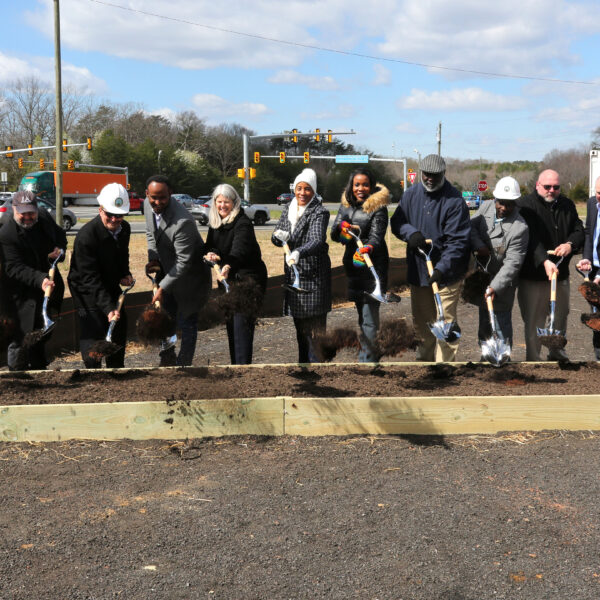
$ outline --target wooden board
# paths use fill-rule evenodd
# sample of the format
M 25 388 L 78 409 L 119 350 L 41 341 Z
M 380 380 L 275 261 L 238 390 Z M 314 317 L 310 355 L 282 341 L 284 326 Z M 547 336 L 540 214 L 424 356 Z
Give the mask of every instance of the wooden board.
M 48 405 L 25 405 L 0 407 L 0 441 L 56 441 L 74 439 L 114 440 L 119 439 L 178 439 L 247 434 L 254 435 L 282 435 L 284 431 L 283 409 L 284 403 L 283 398 L 262 398 L 258 399 L 166 401 Z

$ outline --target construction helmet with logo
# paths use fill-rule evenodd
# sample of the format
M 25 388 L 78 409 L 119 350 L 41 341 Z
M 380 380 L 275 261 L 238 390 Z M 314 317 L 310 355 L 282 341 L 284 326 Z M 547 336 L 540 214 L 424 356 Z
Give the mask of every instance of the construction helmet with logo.
M 103 188 L 97 198 L 99 205 L 107 212 L 114 214 L 127 214 L 129 211 L 130 205 L 128 193 L 124 186 L 118 183 L 110 183 Z
M 493 196 L 497 199 L 502 200 L 511 200 L 516 201 L 521 196 L 520 187 L 518 181 L 512 177 L 507 176 L 500 179 L 497 183 L 493 192 Z

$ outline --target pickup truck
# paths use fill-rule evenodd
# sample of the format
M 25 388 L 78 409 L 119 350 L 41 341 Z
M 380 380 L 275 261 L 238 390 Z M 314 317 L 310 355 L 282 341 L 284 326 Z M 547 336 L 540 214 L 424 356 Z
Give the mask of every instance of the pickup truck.
M 144 207 L 144 203 L 145 197 L 139 196 L 137 193 L 129 191 L 130 211 L 139 210 L 143 215 Z

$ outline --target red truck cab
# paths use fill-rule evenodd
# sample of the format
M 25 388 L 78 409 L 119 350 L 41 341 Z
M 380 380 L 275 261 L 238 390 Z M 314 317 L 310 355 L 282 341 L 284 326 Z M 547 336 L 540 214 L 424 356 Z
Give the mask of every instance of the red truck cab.
M 145 197 L 140 196 L 135 192 L 129 191 L 130 211 L 139 210 L 143 215 L 144 207 L 143 209 Z

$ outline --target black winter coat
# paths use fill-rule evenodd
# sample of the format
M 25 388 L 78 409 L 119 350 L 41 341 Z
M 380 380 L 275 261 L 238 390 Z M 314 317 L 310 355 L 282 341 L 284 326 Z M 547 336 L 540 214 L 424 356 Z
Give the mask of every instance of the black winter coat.
M 253 224 L 245 214 L 241 207 L 239 214 L 229 223 L 221 225 L 218 229 L 209 228 L 206 241 L 206 252 L 212 251 L 221 257 L 220 266 L 228 264 L 231 268 L 229 275 L 229 280 L 240 279 L 251 277 L 257 281 L 264 292 L 267 279 L 267 269 L 262 259 L 261 250 L 256 238 Z
M 349 201 L 343 193 L 341 204 L 331 230 L 331 240 L 338 242 L 342 241 L 340 224 L 343 220 L 360 227 L 361 231 L 359 236 L 364 245 L 373 245 L 373 251 L 371 256 L 375 269 L 380 279 L 382 292 L 386 293 L 389 261 L 388 249 L 385 239 L 388 223 L 388 207 L 390 200 L 390 195 L 388 190 L 384 185 L 378 184 L 375 192 L 368 197 L 361 205 L 353 198 Z M 348 280 L 348 297 L 351 301 L 377 304 L 377 301 L 366 295 L 374 290 L 375 284 L 372 273 L 366 266 L 360 267 L 354 265 L 353 256 L 357 249 L 356 241 L 352 239 L 346 245 L 343 260 L 343 264 Z
M 548 257 L 547 251 L 552 250 L 559 245 L 570 241 L 574 251 L 563 260 L 559 267 L 558 279 L 563 280 L 569 278 L 569 263 L 574 253 L 581 249 L 584 243 L 584 229 L 574 204 L 571 200 L 561 194 L 553 203 L 547 203 L 536 191 L 516 201 L 521 215 L 525 220 L 529 228 L 529 243 L 524 263 L 520 273 L 521 278 L 530 280 L 543 281 L 548 280 L 543 264 Z
M 122 220 L 121 229 L 116 240 L 103 224 L 99 214 L 93 219 L 84 225 L 76 236 L 68 279 L 69 286 L 76 308 L 84 308 L 88 310 L 98 309 L 107 315 L 115 309 L 121 290 L 119 281 L 129 275 L 129 245 L 131 229 L 128 222 Z
M 283 314 L 299 318 L 307 318 L 325 314 L 331 310 L 331 262 L 328 254 L 327 231 L 330 214 L 317 199 L 313 198 L 298 221 L 288 242 L 291 251 L 298 250 L 300 258 L 297 267 L 300 278 L 300 286 L 310 292 L 306 294 L 299 294 L 285 290 L 284 309 Z M 290 203 L 284 208 L 276 229 L 291 232 L 291 225 L 288 218 Z M 288 285 L 292 284 L 294 279 L 293 272 L 284 259 L 285 280 Z M 277 246 L 282 246 L 281 242 L 273 236 L 271 241 Z
M 0 228 L 0 245 L 2 253 L 2 285 L 12 305 L 11 310 L 16 319 L 22 334 L 33 332 L 35 319 L 41 312 L 44 294 L 40 286 L 48 274 L 51 263 L 47 256 L 57 247 L 65 250 L 67 245 L 66 234 L 54 221 L 49 213 L 44 208 L 39 208 L 38 222 L 29 230 L 22 229 L 13 218 Z M 58 267 L 54 277 L 55 286 L 49 301 L 49 309 L 59 313 L 64 293 L 64 283 Z

